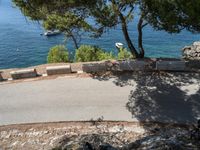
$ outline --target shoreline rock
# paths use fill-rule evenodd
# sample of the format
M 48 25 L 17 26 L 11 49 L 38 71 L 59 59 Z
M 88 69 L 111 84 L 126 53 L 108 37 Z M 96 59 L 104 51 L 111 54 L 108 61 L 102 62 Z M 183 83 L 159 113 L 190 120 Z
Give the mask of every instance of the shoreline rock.
M 185 46 L 182 50 L 183 54 L 181 55 L 183 55 L 183 59 L 190 60 L 200 60 L 200 41 L 196 41 L 198 42 L 194 42 L 191 46 Z

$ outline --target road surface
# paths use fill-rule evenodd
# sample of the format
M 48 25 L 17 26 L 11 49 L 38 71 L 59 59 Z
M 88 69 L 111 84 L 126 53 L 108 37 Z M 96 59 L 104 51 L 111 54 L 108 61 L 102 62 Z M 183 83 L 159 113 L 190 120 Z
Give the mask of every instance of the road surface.
M 0 85 L 0 125 L 9 124 L 24 123 L 43 122 L 66 121 L 80 121 L 84 120 L 97 119 L 103 116 L 107 120 L 131 120 L 131 114 L 126 108 L 126 104 L 131 88 L 130 86 L 122 87 L 116 86 L 111 80 L 107 81 L 103 81 L 95 80 L 91 78 L 63 78 L 65 77 L 51 80 L 44 80 L 28 82 Z
M 199 75 L 194 76 L 180 77 L 180 75 L 172 76 L 164 79 L 156 78 L 151 80 L 146 78 L 132 78 L 128 79 L 124 78 L 95 79 L 91 78 L 61 77 L 55 79 L 32 81 L 0 85 L 0 125 L 27 123 L 45 122 L 68 121 L 87 121 L 93 119 L 97 119 L 103 116 L 104 120 L 123 121 L 158 121 L 165 122 L 186 123 L 195 122 L 200 115 L 200 92 Z

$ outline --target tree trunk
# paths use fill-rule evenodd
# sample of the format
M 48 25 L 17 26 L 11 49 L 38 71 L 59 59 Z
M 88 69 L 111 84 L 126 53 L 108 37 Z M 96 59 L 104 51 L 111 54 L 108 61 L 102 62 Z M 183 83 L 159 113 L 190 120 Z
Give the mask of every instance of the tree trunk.
M 140 51 L 139 56 L 140 58 L 144 58 L 145 54 L 145 51 L 143 47 L 143 34 L 142 30 L 143 26 L 143 20 L 142 16 L 141 16 L 138 23 L 138 46 Z
M 73 34 L 72 32 L 71 35 L 71 36 L 74 43 L 75 48 L 78 49 L 79 47 L 76 39 Z
M 65 35 L 67 38 L 71 38 L 74 44 L 74 46 L 77 50 L 79 47 L 77 40 L 74 35 L 72 31 L 67 31 L 65 34 Z
M 139 56 L 139 55 L 132 42 L 129 35 L 126 21 L 124 17 L 120 12 L 119 14 L 121 22 L 122 28 L 123 33 L 128 46 L 133 56 L 135 56 L 137 59 Z

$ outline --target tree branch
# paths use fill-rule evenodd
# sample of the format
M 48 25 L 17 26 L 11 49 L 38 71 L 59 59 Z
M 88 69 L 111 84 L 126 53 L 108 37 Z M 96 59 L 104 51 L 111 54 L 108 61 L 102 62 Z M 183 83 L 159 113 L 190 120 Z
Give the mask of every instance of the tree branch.
M 149 24 L 147 23 L 146 23 L 142 25 L 142 29 L 143 28 Z
M 125 18 L 126 19 L 131 15 L 134 9 L 133 5 L 131 8 L 131 9 Z

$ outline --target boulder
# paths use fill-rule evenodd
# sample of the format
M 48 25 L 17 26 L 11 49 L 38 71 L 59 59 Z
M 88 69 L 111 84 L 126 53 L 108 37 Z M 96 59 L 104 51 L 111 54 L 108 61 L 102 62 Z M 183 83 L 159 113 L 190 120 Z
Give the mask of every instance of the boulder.
M 200 60 L 200 41 L 196 42 L 195 42 L 190 46 L 185 46 L 182 50 L 183 54 L 182 52 L 183 58 L 183 59 L 190 60 Z
M 19 70 L 10 72 L 11 77 L 14 79 L 19 79 L 30 78 L 37 77 L 37 74 L 36 69 L 27 69 L 23 70 Z
M 71 68 L 71 66 L 69 65 L 64 65 L 60 66 L 50 66 L 46 67 L 47 76 L 48 75 L 55 75 L 64 74 L 68 74 L 72 73 Z
M 199 47 L 200 45 L 200 41 L 197 41 L 193 43 L 193 45 Z

